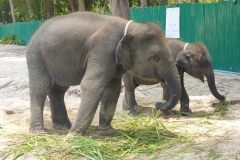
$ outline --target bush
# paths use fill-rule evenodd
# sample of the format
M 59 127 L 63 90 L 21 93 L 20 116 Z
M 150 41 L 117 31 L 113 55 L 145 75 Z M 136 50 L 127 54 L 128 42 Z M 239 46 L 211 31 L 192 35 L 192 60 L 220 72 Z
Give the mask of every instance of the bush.
M 1 39 L 0 38 L 0 43 L 4 45 L 8 44 L 15 45 L 23 45 L 23 42 L 21 40 L 15 39 L 15 36 L 13 35 L 6 35 L 6 36 Z

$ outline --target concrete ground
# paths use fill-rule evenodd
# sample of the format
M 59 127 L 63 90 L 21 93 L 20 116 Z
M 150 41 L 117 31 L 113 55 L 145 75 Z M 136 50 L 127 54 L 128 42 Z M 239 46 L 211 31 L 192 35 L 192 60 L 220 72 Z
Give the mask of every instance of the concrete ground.
M 6 147 L 11 138 L 7 137 L 7 134 L 14 133 L 28 133 L 29 121 L 30 121 L 29 98 L 29 94 L 28 75 L 25 54 L 26 47 L 22 46 L 7 46 L 0 45 L 0 150 Z M 227 120 L 212 120 L 216 127 L 214 131 L 210 133 L 207 137 L 196 139 L 196 145 L 211 149 L 212 147 L 215 152 L 223 154 L 219 159 L 240 159 L 240 75 L 215 72 L 215 78 L 218 91 L 222 94 L 226 95 L 227 99 L 230 103 L 226 116 Z M 194 113 L 205 113 L 213 111 L 213 106 L 219 101 L 214 97 L 213 97 L 208 87 L 207 82 L 203 83 L 199 80 L 193 78 L 185 74 L 185 86 L 190 98 L 190 107 Z M 162 89 L 158 83 L 157 85 L 147 86 L 141 86 L 136 89 L 136 98 L 139 106 L 143 106 L 142 114 L 147 114 L 152 112 L 152 107 L 155 111 L 154 104 L 162 100 Z M 66 105 L 71 122 L 73 122 L 81 100 L 81 94 L 79 85 L 69 88 L 65 97 Z M 186 127 L 193 132 L 199 133 L 206 132 L 207 125 L 198 119 L 191 119 L 188 117 L 172 117 L 167 120 L 168 121 L 186 121 Z M 209 153 L 205 151 L 193 151 L 178 157 L 168 155 L 158 159 L 207 159 Z M 50 110 L 47 103 L 46 104 L 44 115 L 45 126 L 50 134 L 58 131 L 52 129 L 51 125 Z M 121 112 L 125 114 L 129 114 L 129 111 L 122 111 L 121 104 L 124 91 L 124 87 L 119 98 L 116 112 Z M 93 125 L 98 125 L 98 112 L 93 121 Z M 189 120 L 198 121 L 200 123 L 187 123 Z M 30 155 L 21 159 L 32 159 Z M 179 105 L 174 108 L 178 111 Z M 166 120 L 161 118 L 158 119 Z M 149 159 L 145 157 L 144 159 Z

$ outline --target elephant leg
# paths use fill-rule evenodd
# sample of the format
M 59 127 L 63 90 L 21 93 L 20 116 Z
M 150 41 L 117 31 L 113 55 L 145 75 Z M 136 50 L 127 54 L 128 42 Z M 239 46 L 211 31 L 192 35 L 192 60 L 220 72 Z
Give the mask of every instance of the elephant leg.
M 168 101 L 170 99 L 171 93 L 171 92 L 167 83 L 161 83 L 161 85 L 163 89 L 163 101 Z
M 163 89 L 163 101 L 167 102 L 170 98 L 171 94 L 170 88 L 169 87 L 167 83 L 165 83 L 161 82 L 161 85 Z M 162 111 L 162 116 L 168 116 L 172 115 L 172 111 L 170 110 L 162 110 L 161 113 Z
M 130 109 L 130 113 L 133 115 L 138 115 L 140 112 L 140 107 L 138 107 L 135 97 L 135 89 L 138 85 L 133 81 L 133 77 L 132 77 L 127 73 L 126 72 L 123 76 L 123 78 L 125 89 L 125 93 L 122 105 L 123 109 L 126 110 Z
M 92 69 L 92 67 L 89 72 L 86 71 L 85 75 L 81 83 L 81 92 L 82 94 L 80 107 L 77 113 L 76 119 L 70 130 L 68 134 L 68 136 L 75 136 L 79 134 L 84 134 L 87 129 L 90 125 L 96 112 L 99 103 L 103 95 L 105 88 L 106 84 L 108 83 L 109 79 L 103 76 L 107 73 L 100 72 L 97 68 Z M 96 71 L 94 73 L 98 73 L 98 78 L 92 71 Z M 97 67 L 100 68 L 102 67 Z
M 130 108 L 130 107 L 127 100 L 127 94 L 125 90 L 123 99 L 122 103 L 122 106 L 123 110 L 129 110 Z M 126 88 L 126 87 L 125 86 L 125 88 Z
M 31 116 L 29 132 L 34 134 L 41 133 L 45 132 L 44 126 L 43 113 L 44 105 L 46 98 L 47 94 L 44 95 L 35 93 L 30 93 L 30 108 Z
M 36 134 L 45 132 L 44 125 L 43 114 L 44 104 L 48 93 L 51 89 L 51 85 L 49 77 L 44 74 L 39 74 L 38 76 L 42 79 L 34 77 L 35 74 L 32 75 L 31 73 L 36 71 L 34 71 L 30 70 L 29 73 L 30 73 L 29 78 L 30 97 L 30 107 L 31 117 L 29 131 L 31 133 Z
M 58 128 L 60 129 L 65 128 L 70 129 L 71 125 L 71 123 L 68 117 L 65 104 L 64 101 L 64 97 L 66 90 L 70 87 L 56 87 L 56 86 L 52 88 L 48 95 L 50 99 L 51 114 L 52 120 L 52 124 L 53 128 Z
M 128 109 L 130 109 L 130 113 L 133 115 L 137 115 L 140 114 L 141 109 L 138 105 L 136 101 L 135 94 L 135 88 L 134 90 L 130 90 L 126 92 L 127 98 L 128 103 L 130 108 Z
M 101 100 L 100 112 L 99 119 L 99 124 L 97 132 L 97 134 L 104 136 L 108 136 L 113 135 L 117 132 L 116 131 L 111 125 L 111 122 L 113 118 L 115 111 L 117 103 L 121 88 L 121 78 L 115 78 L 117 79 L 112 79 L 108 84 L 106 88 L 103 96 Z
M 127 95 L 127 91 L 128 91 L 132 88 L 136 88 L 132 85 L 134 84 L 131 84 L 131 78 L 129 74 L 127 73 L 123 74 L 123 78 L 122 76 L 123 79 L 125 90 L 123 99 L 122 104 L 123 111 L 124 110 L 129 110 L 130 108 L 130 106 L 128 102 Z
M 181 82 L 181 86 L 182 90 L 180 100 L 180 105 L 181 103 L 180 108 L 180 112 L 192 113 L 191 109 L 189 107 L 189 97 L 184 86 L 184 80 L 183 76 L 184 78 L 184 73 L 182 73 L 181 77 L 180 75 Z

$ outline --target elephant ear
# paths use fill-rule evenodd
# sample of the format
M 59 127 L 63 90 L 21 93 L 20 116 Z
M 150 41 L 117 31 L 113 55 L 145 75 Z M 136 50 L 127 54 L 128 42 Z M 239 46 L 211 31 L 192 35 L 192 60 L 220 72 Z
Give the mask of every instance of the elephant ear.
M 188 72 L 190 71 L 193 63 L 193 60 L 189 51 L 185 50 L 186 51 L 180 51 L 177 55 L 175 62 L 176 64 L 181 66 Z
M 119 64 L 123 65 L 123 66 L 127 71 L 130 70 L 131 62 L 131 56 L 130 49 L 131 43 L 133 39 L 133 36 L 130 34 L 128 34 L 124 36 L 120 41 L 117 46 L 115 53 L 116 63 Z

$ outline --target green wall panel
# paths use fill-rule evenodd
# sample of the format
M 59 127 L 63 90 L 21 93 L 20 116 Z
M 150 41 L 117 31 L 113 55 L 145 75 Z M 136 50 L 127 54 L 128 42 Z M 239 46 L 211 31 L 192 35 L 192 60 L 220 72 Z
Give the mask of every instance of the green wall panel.
M 214 3 L 206 4 L 202 3 L 192 4 L 179 4 L 178 7 L 180 7 L 180 39 L 186 42 L 195 43 L 200 42 L 204 44 L 208 49 L 210 55 L 212 59 L 214 68 L 217 69 L 229 71 L 240 72 L 240 3 L 234 4 L 230 1 L 226 2 Z M 155 22 L 165 31 L 166 12 L 166 8 L 177 7 L 174 5 L 167 6 L 162 5 L 150 7 L 131 9 L 130 12 L 131 19 L 137 22 Z M 27 22 L 17 23 L 5 25 L 0 25 L 0 38 L 8 34 L 12 34 L 23 41 L 25 46 L 27 45 L 31 37 L 43 22 L 44 21 L 37 21 L 33 22 Z
M 1 25 L 0 28 L 0 38 L 1 38 L 9 34 L 13 35 L 18 39 L 22 40 L 24 43 L 24 45 L 27 45 L 29 42 L 32 36 L 35 32 L 44 22 L 45 21 L 35 21 L 31 22 L 21 22 L 13 23 L 5 25 Z
M 214 3 L 206 4 L 202 3 L 194 4 L 179 4 L 178 7 L 180 7 L 180 39 L 186 42 L 195 43 L 199 42 L 204 44 L 207 48 L 212 59 L 214 68 L 216 69 L 229 71 L 240 72 L 240 4 L 234 4 L 230 1 L 226 2 Z M 166 12 L 166 8 L 177 7 L 172 5 L 170 6 L 157 6 L 144 8 L 140 8 L 131 10 L 131 19 L 138 22 L 151 22 L 153 21 L 159 25 L 165 31 Z

